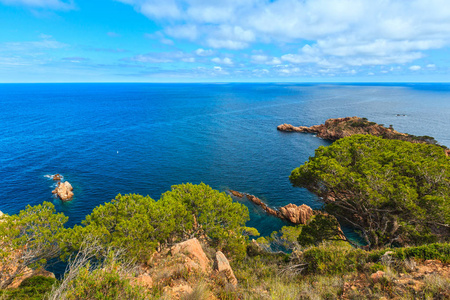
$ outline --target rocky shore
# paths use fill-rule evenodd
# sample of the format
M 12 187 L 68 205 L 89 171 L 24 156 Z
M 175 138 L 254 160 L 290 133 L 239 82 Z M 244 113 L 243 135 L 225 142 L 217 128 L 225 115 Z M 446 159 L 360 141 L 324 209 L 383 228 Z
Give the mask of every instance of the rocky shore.
M 437 141 L 432 137 L 426 136 L 417 136 L 399 132 L 393 129 L 392 125 L 386 127 L 382 124 L 378 124 L 374 122 L 370 122 L 365 118 L 355 117 L 350 117 L 331 119 L 326 120 L 324 124 L 316 125 L 308 127 L 306 126 L 299 126 L 297 127 L 290 124 L 282 124 L 277 127 L 277 130 L 285 132 L 290 132 L 313 133 L 317 135 L 317 137 L 329 140 L 335 141 L 335 140 L 357 134 L 368 134 L 388 139 L 392 139 L 408 141 L 414 143 L 425 143 L 437 145 Z M 445 147 L 443 147 L 448 157 L 450 154 L 450 150 Z
M 276 210 L 269 207 L 260 199 L 254 195 L 246 194 L 232 190 L 228 190 L 233 196 L 241 198 L 245 197 L 252 202 L 260 207 L 269 214 L 277 217 L 281 219 L 286 220 L 294 224 L 306 224 L 309 219 L 314 215 L 314 211 L 308 206 L 304 204 L 300 206 L 293 204 L 289 204 Z

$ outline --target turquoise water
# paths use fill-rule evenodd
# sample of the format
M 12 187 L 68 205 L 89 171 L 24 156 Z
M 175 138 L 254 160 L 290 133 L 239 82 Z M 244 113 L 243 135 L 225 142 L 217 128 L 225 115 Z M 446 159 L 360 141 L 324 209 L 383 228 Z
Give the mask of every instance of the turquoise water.
M 312 156 L 316 148 L 330 143 L 309 134 L 283 133 L 276 130 L 278 124 L 311 125 L 323 123 L 326 119 L 356 115 L 386 125 L 392 124 L 396 130 L 413 134 L 434 136 L 440 143 L 450 146 L 450 86 L 446 84 L 254 84 L 1 84 L 0 90 L 0 210 L 10 214 L 16 213 L 28 204 L 35 205 L 49 200 L 70 218 L 68 226 L 78 223 L 96 206 L 111 200 L 118 193 L 140 193 L 157 199 L 174 184 L 188 182 L 197 183 L 204 182 L 221 191 L 232 189 L 256 195 L 275 208 L 289 203 L 306 204 L 318 209 L 322 205 L 315 196 L 303 189 L 291 187 L 288 178 L 291 171 Z M 264 236 L 283 226 L 283 222 L 266 214 L 246 201 L 242 200 L 250 208 L 251 220 L 248 225 L 256 227 Z M 71 202 L 63 203 L 52 196 L 53 182 L 44 175 L 60 173 L 74 186 L 75 196 Z

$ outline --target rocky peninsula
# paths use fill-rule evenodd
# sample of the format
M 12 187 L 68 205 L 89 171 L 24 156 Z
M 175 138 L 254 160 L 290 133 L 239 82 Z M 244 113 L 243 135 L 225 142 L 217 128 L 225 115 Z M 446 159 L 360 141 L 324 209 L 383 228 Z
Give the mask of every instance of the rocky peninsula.
M 281 219 L 286 220 L 294 224 L 306 224 L 309 219 L 314 215 L 314 211 L 308 206 L 304 204 L 300 206 L 293 204 L 289 204 L 276 210 L 269 207 L 260 199 L 254 195 L 246 194 L 232 190 L 228 190 L 232 195 L 239 198 L 243 198 L 244 196 L 249 200 L 255 204 L 260 207 L 269 214 L 277 217 Z
M 396 131 L 392 126 L 386 127 L 382 124 L 378 124 L 374 122 L 371 122 L 366 118 L 355 117 L 350 117 L 330 119 L 326 120 L 324 124 L 314 125 L 310 127 L 304 126 L 299 126 L 297 127 L 290 124 L 283 124 L 278 126 L 277 130 L 285 132 L 290 132 L 313 133 L 317 135 L 317 137 L 334 141 L 339 139 L 357 134 L 368 134 L 388 139 L 393 139 L 406 141 L 414 143 L 425 143 L 438 145 L 437 141 L 432 137 L 428 136 L 417 136 Z M 446 147 L 442 146 L 446 152 L 447 156 L 450 156 L 450 150 Z

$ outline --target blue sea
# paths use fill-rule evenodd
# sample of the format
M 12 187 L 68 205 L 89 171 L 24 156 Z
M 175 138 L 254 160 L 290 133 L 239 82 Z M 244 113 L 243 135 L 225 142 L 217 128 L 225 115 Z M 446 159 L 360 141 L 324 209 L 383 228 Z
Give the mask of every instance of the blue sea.
M 349 116 L 359 116 L 387 126 L 392 124 L 396 130 L 412 134 L 433 136 L 442 144 L 450 146 L 450 84 L 181 84 L 0 84 L 0 210 L 9 214 L 16 214 L 27 205 L 35 205 L 47 201 L 53 202 L 58 210 L 69 216 L 68 227 L 78 223 L 98 205 L 111 200 L 119 193 L 139 193 L 157 199 L 173 185 L 186 182 L 197 183 L 203 182 L 220 191 L 231 189 L 256 195 L 273 208 L 292 203 L 320 209 L 321 205 L 316 196 L 303 189 L 291 187 L 288 177 L 291 171 L 313 156 L 317 147 L 331 144 L 310 134 L 285 133 L 275 130 L 278 124 L 309 125 L 322 124 L 326 119 Z M 239 200 L 250 208 L 251 220 L 247 225 L 256 227 L 264 236 L 286 224 L 266 214 L 246 200 Z M 63 202 L 53 197 L 54 182 L 46 175 L 60 173 L 73 185 L 75 196 L 71 202 Z

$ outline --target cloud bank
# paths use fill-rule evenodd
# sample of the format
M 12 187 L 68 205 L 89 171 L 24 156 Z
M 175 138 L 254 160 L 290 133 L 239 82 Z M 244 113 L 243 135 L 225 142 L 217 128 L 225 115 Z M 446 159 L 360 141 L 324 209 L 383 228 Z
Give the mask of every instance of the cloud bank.
M 447 0 L 423 0 L 401 1 L 387 0 L 381 1 L 363 0 L 227 0 L 206 2 L 202 0 L 117 0 L 133 6 L 136 10 L 162 26 L 165 34 L 172 38 L 188 40 L 213 49 L 241 50 L 258 45 L 275 45 L 285 52 L 277 57 L 272 57 L 262 54 L 252 56 L 252 62 L 262 64 L 278 64 L 282 62 L 296 65 L 313 64 L 326 69 L 361 66 L 371 66 L 408 63 L 424 57 L 427 50 L 440 49 L 450 44 L 450 7 Z

